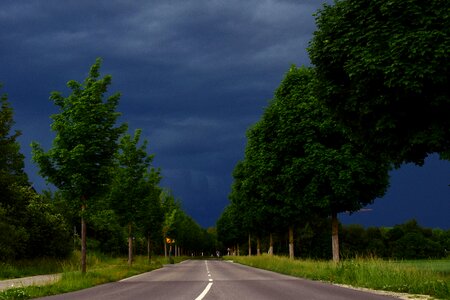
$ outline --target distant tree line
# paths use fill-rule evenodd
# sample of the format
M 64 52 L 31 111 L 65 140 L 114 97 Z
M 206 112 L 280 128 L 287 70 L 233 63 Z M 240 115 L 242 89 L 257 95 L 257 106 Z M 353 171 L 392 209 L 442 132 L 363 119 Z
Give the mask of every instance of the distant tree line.
M 0 131 L 0 260 L 10 260 L 48 256 L 65 257 L 74 249 L 81 249 L 82 256 L 81 271 L 86 272 L 86 251 L 99 251 L 113 255 L 122 255 L 128 252 L 128 263 L 132 265 L 134 253 L 147 254 L 150 260 L 152 253 L 171 255 L 210 253 L 215 252 L 215 232 L 204 230 L 182 210 L 180 202 L 167 190 L 159 186 L 161 178 L 160 171 L 152 166 L 153 155 L 147 153 L 147 140 L 141 141 L 142 130 L 136 129 L 133 135 L 127 134 L 127 124 L 115 124 L 120 114 L 116 110 L 121 94 L 114 94 L 105 99 L 104 95 L 111 83 L 111 75 L 100 78 L 101 59 L 97 59 L 84 83 L 69 81 L 67 85 L 73 91 L 66 98 L 58 92 L 53 92 L 50 98 L 61 111 L 52 116 L 51 130 L 56 134 L 51 148 L 47 152 L 36 142 L 32 143 L 33 159 L 39 166 L 40 174 L 58 189 L 39 194 L 32 188 L 24 169 L 24 160 L 17 138 L 21 133 L 13 130 L 13 111 L 5 93 L 1 96 Z
M 441 258 L 450 256 L 450 230 L 434 229 L 421 227 L 414 219 L 403 224 L 397 225 L 391 228 L 384 228 L 370 227 L 366 229 L 359 225 L 353 225 L 343 226 L 342 231 L 342 242 L 344 251 L 342 253 L 344 257 L 369 256 L 396 259 L 418 259 Z
M 234 170 L 229 204 L 217 222 L 217 232 L 225 246 L 247 239 L 248 253 L 252 253 L 252 242 L 256 243 L 256 253 L 261 253 L 261 239 L 269 239 L 269 254 L 274 252 L 276 236 L 285 231 L 290 258 L 294 258 L 294 249 L 301 250 L 296 256 L 308 254 L 307 246 L 296 246 L 300 242 L 313 243 L 304 236 L 316 236 L 326 224 L 331 232 L 322 236 L 331 239 L 331 246 L 321 248 L 331 252 L 333 260 L 338 263 L 341 254 L 352 255 L 357 252 L 351 244 L 339 240 L 339 228 L 338 213 L 357 211 L 385 194 L 389 184 L 389 171 L 409 161 L 421 166 L 429 154 L 438 153 L 442 159 L 450 159 L 450 97 L 449 86 L 450 20 L 448 16 L 450 2 L 437 0 L 427 1 L 340 0 L 331 5 L 326 4 L 316 15 L 317 28 L 308 50 L 313 67 L 291 67 L 276 90 L 274 97 L 265 109 L 261 119 L 248 130 L 244 159 L 237 164 Z M 429 238 L 419 232 L 409 233 L 395 241 L 383 240 L 391 249 L 387 256 L 408 256 L 406 252 L 400 254 L 400 245 L 404 242 Z M 430 250 L 429 256 L 438 256 L 439 250 Z M 341 232 L 341 239 L 345 239 L 348 231 Z M 433 245 L 431 237 L 426 245 Z
M 339 224 L 341 256 L 346 259 L 362 257 L 393 259 L 417 259 L 444 258 L 450 256 L 450 230 L 434 229 L 421 227 L 414 219 L 403 224 L 396 225 L 390 228 L 382 227 L 371 227 L 365 228 L 359 224 L 345 225 Z M 289 255 L 289 238 L 288 233 L 278 232 L 258 238 L 250 238 L 250 248 L 248 237 L 243 235 L 239 235 L 237 230 L 233 231 L 225 221 L 223 217 L 218 225 L 218 239 L 221 250 L 232 255 L 248 255 L 250 250 L 251 255 L 268 254 Z M 294 236 L 294 250 L 297 254 L 295 257 L 309 259 L 332 259 L 332 251 L 330 242 L 331 234 L 329 230 L 331 221 L 327 219 L 319 219 L 300 228 L 296 228 Z

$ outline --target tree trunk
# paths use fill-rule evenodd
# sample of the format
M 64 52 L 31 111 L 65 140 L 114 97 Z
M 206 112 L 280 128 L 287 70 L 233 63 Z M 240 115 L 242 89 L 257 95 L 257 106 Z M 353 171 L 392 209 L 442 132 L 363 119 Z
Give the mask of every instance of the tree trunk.
M 237 244 L 237 256 L 240 256 L 240 253 L 239 244 Z
M 271 257 L 273 254 L 273 237 L 272 233 L 270 233 L 269 240 L 269 250 L 268 252 Z
M 147 239 L 147 253 L 148 261 L 151 261 L 151 241 L 150 234 L 148 234 Z
M 84 218 L 85 207 L 86 208 L 85 204 L 82 204 L 82 208 L 81 225 L 81 270 L 82 274 L 86 274 L 86 269 L 87 259 L 86 261 L 87 245 L 86 235 L 87 233 L 86 226 L 86 222 Z
M 333 262 L 338 263 L 339 263 L 340 259 L 339 246 L 339 236 L 338 238 L 339 224 L 338 218 L 336 212 L 332 212 L 332 246 Z
M 294 259 L 294 237 L 293 226 L 290 226 L 289 229 L 289 257 L 290 259 Z
M 165 239 L 165 237 L 163 241 L 164 247 L 164 255 L 166 259 L 167 257 L 167 244 Z
M 259 236 L 257 239 L 257 256 L 260 256 L 261 254 L 261 244 Z
M 251 236 L 249 233 L 248 240 L 248 256 L 251 256 Z
M 128 225 L 128 265 L 130 266 L 132 265 L 133 257 L 133 248 L 132 231 L 132 225 L 130 222 Z

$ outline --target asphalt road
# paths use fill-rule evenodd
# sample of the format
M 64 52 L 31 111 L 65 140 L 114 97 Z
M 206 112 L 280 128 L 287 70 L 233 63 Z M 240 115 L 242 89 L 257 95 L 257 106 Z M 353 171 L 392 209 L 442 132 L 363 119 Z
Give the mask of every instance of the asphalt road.
M 177 265 L 168 265 L 161 269 L 128 278 L 119 282 L 111 283 L 75 292 L 42 298 L 40 299 L 55 300 L 60 299 L 69 300 L 90 299 L 107 300 L 130 299 L 140 300 L 147 299 L 186 299 L 190 300 L 213 299 L 277 299 L 340 300 L 362 299 L 366 300 L 399 299 L 393 297 L 385 296 L 336 286 L 329 284 L 296 278 L 245 266 L 225 261 L 210 260 L 206 261 L 190 260 Z

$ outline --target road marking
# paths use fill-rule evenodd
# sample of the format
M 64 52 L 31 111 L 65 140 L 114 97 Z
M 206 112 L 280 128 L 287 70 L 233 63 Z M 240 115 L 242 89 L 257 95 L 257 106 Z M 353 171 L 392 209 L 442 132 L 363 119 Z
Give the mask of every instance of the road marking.
M 206 295 L 209 291 L 213 283 L 212 282 L 208 283 L 208 284 L 204 290 L 195 300 L 202 300 Z
M 195 300 L 202 300 L 206 295 L 209 291 L 211 287 L 213 284 L 213 279 L 211 278 L 209 278 L 209 282 L 205 289 L 203 291 Z M 205 264 L 208 275 L 208 277 L 211 277 L 210 271 L 209 270 L 208 263 L 205 259 Z
M 126 278 L 125 278 L 121 280 L 118 281 L 120 282 L 124 282 L 141 276 L 147 275 L 147 271 L 146 273 L 143 273 L 136 275 Z M 155 271 L 162 270 L 160 269 L 155 269 L 157 270 L 153 270 Z

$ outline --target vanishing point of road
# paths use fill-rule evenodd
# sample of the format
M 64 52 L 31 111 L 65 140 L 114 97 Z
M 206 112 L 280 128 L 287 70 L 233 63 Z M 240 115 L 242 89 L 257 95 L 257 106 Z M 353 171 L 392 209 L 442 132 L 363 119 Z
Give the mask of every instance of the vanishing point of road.
M 132 299 L 136 300 L 153 299 L 160 300 L 175 299 L 192 300 L 225 299 L 229 300 L 238 299 L 277 299 L 340 300 L 363 299 L 368 300 L 399 299 L 393 297 L 345 288 L 325 283 L 307 280 L 249 267 L 226 261 L 212 260 L 189 260 L 182 263 L 173 265 L 167 265 L 160 269 L 125 279 L 118 282 L 110 283 L 79 291 L 47 297 L 41 299 L 53 300 L 62 299 L 66 300 L 85 299 L 107 300 Z

